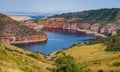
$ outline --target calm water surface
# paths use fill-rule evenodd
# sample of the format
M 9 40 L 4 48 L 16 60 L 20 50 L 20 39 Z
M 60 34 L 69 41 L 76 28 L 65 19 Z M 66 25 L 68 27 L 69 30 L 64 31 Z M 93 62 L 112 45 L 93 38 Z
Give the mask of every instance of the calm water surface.
M 48 38 L 47 42 L 43 43 L 39 43 L 29 44 L 25 44 L 15 45 L 17 46 L 25 49 L 30 50 L 34 52 L 40 52 L 46 55 L 50 54 L 52 52 L 60 50 L 64 48 L 67 48 L 76 43 L 84 42 L 91 41 L 89 40 L 95 38 L 95 36 L 93 35 L 83 33 L 75 34 L 65 34 L 50 32 L 45 32 L 48 34 Z

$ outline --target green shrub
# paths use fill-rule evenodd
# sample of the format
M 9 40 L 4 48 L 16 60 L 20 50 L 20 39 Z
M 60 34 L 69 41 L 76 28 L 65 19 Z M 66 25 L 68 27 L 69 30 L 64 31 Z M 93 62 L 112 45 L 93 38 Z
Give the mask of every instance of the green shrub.
M 12 52 L 13 52 L 13 50 L 9 48 L 5 47 L 6 50 Z
M 114 66 L 120 66 L 120 62 L 115 62 L 111 64 Z
M 25 54 L 28 56 L 32 57 L 36 59 L 38 59 L 38 57 L 33 54 Z
M 20 54 L 23 54 L 23 52 L 17 50 L 13 50 L 16 52 Z
M 55 60 L 55 66 L 57 66 L 53 68 L 52 72 L 82 72 L 82 68 L 81 70 L 76 64 L 73 58 L 74 57 L 72 57 L 69 55 L 62 54 L 64 55 L 59 57 Z
M 98 70 L 98 72 L 103 72 L 103 70 Z
M 104 50 L 109 51 L 120 51 L 120 37 L 118 36 L 114 36 L 112 37 L 106 42 L 107 48 Z
M 31 70 L 28 66 L 26 66 L 20 69 L 23 71 L 26 72 L 32 72 L 32 68 Z
M 108 47 L 104 50 L 108 51 L 112 51 L 110 52 L 115 51 L 120 51 L 120 35 L 116 35 L 116 36 L 107 37 L 107 38 L 96 39 L 90 42 L 89 44 L 94 44 L 101 43 L 106 45 Z

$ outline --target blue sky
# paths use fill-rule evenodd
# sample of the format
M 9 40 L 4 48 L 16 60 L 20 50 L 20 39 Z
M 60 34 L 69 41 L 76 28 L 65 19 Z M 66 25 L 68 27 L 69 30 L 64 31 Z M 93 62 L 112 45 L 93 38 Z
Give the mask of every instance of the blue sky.
M 18 11 L 23 12 L 75 12 L 80 11 L 93 9 L 108 8 L 119 8 L 120 6 L 120 0 L 0 0 L 0 11 L 4 11 L 15 12 L 20 12 Z

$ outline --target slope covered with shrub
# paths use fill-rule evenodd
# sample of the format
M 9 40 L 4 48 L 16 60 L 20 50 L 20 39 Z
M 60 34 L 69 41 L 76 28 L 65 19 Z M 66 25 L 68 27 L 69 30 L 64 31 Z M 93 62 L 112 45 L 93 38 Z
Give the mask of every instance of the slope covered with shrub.
M 75 23 L 79 22 L 84 23 L 91 23 L 89 24 L 96 23 L 107 23 L 120 22 L 120 9 L 118 8 L 114 8 L 110 9 L 105 9 L 91 10 L 81 12 L 69 13 L 64 13 L 60 15 L 56 15 L 51 17 L 52 18 L 63 18 L 67 19 L 74 18 L 78 18 L 78 20 L 74 21 Z
M 74 58 L 69 55 L 67 55 L 63 54 L 63 55 L 57 58 L 56 57 L 55 64 L 56 67 L 53 68 L 52 72 L 82 72 L 82 69 L 76 65 L 76 61 L 75 63 Z
M 88 44 L 94 44 L 101 43 L 106 45 L 107 46 L 105 50 L 108 51 L 112 51 L 110 52 L 114 51 L 112 52 L 116 51 L 120 51 L 120 35 L 115 35 L 117 36 L 112 36 L 107 38 L 103 38 L 94 40 Z
M 89 43 L 84 43 L 80 44 L 82 43 L 74 44 L 74 45 L 69 47 L 68 49 L 62 50 L 55 52 L 51 53 L 50 55 L 51 59 L 56 59 L 56 58 L 61 56 L 64 52 L 67 55 L 71 55 L 74 59 L 78 66 L 82 67 L 83 70 L 81 71 L 86 72 L 119 72 L 120 70 L 120 36 L 118 35 L 119 36 L 114 36 L 106 38 L 97 39 L 92 41 Z

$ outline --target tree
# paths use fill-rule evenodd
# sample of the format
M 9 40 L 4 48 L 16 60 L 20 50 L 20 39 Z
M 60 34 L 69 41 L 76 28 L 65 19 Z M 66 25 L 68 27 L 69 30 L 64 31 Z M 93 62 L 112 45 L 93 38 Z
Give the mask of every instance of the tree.
M 58 57 L 55 61 L 55 66 L 57 66 L 53 68 L 52 72 L 81 72 L 83 70 L 77 66 L 73 58 L 74 57 L 72 57 L 69 55 L 67 55 L 63 54 L 62 56 Z
M 120 36 L 114 36 L 112 37 L 106 42 L 107 46 L 108 47 L 104 50 L 109 51 L 120 51 Z

